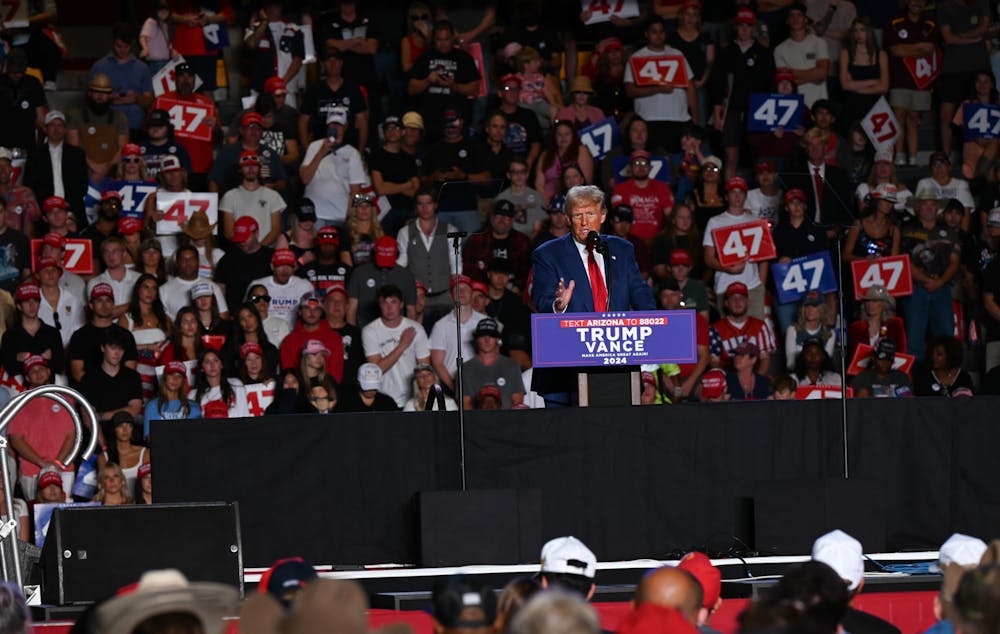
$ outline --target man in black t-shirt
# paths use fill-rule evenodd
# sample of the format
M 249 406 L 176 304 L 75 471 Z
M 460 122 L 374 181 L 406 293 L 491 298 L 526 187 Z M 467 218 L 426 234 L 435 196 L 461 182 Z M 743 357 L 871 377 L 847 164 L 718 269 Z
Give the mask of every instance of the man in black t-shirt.
M 379 87 L 376 81 L 375 55 L 378 50 L 380 34 L 376 23 L 371 16 L 359 14 L 356 0 L 341 0 L 337 9 L 329 13 L 321 14 L 318 19 L 320 42 L 333 46 L 339 50 L 344 60 L 344 77 L 348 81 L 365 87 L 370 100 L 374 103 L 378 96 L 377 91 Z
M 243 216 L 234 223 L 232 242 L 235 246 L 217 264 L 213 280 L 222 287 L 226 298 L 227 305 L 238 306 L 243 302 L 248 285 L 254 280 L 271 274 L 271 258 L 274 252 L 272 248 L 261 245 L 259 238 L 259 226 L 251 216 Z
M 525 158 L 529 166 L 533 165 L 540 153 L 542 140 L 542 132 L 538 122 L 538 118 L 534 112 L 519 105 L 519 98 L 522 85 L 520 78 L 516 75 L 510 74 L 501 78 L 498 92 L 500 99 L 499 110 L 507 117 L 507 128 L 503 142 L 512 152 Z
M 344 143 L 351 145 L 363 154 L 368 140 L 368 106 L 359 85 L 343 77 L 344 61 L 342 54 L 334 46 L 322 48 L 322 61 L 325 79 L 310 86 L 304 96 L 298 123 L 299 137 L 303 147 L 308 147 L 313 140 L 326 136 L 327 132 L 327 116 L 334 111 L 343 110 L 347 112 L 348 127 L 345 133 Z
M 438 211 L 468 211 L 477 209 L 477 199 L 475 191 L 470 187 L 452 185 L 443 189 L 444 184 L 488 180 L 490 175 L 485 162 L 485 148 L 481 142 L 468 138 L 463 131 L 464 121 L 459 111 L 450 108 L 443 113 L 443 139 L 429 148 L 424 164 L 428 184 L 438 191 Z
M 387 197 L 392 208 L 382 220 L 382 226 L 386 235 L 395 235 L 398 231 L 413 215 L 414 197 L 420 186 L 419 171 L 415 158 L 410 154 L 402 150 L 403 127 L 399 117 L 389 116 L 382 123 L 384 144 L 373 151 L 368 161 L 373 187 L 378 195 Z
M 102 282 L 93 286 L 90 293 L 90 306 L 92 317 L 90 322 L 80 328 L 73 334 L 68 347 L 68 354 L 71 383 L 78 383 L 90 372 L 101 364 L 103 359 L 101 346 L 110 331 L 114 333 L 123 351 L 122 363 L 132 370 L 136 367 L 138 355 L 133 335 L 113 321 L 114 291 L 110 285 Z
M 426 139 L 437 140 L 443 131 L 439 113 L 451 108 L 460 113 L 463 120 L 468 120 L 469 98 L 477 95 L 481 76 L 472 57 L 463 50 L 455 48 L 455 33 L 453 25 L 447 19 L 434 23 L 432 48 L 417 60 L 412 70 L 408 86 L 408 95 L 417 96 L 418 110 L 427 124 Z
M 135 345 L 130 333 L 120 328 L 110 328 L 92 342 L 99 347 L 101 358 L 100 363 L 88 371 L 79 385 L 79 391 L 94 408 L 100 421 L 110 421 L 117 412 L 124 411 L 135 417 L 142 415 L 142 388 L 140 376 L 136 371 L 123 363 L 127 347 Z
M 22 278 L 27 278 L 30 274 L 29 242 L 26 236 L 21 232 L 8 227 L 6 221 L 7 213 L 7 204 L 4 198 L 0 196 L 0 288 L 13 294 L 14 289 L 18 286 Z
M 347 281 L 352 268 L 341 261 L 340 230 L 336 226 L 330 225 L 320 229 L 317 233 L 314 250 L 315 259 L 299 269 L 297 275 L 311 282 L 316 293 L 322 297 L 333 287 L 339 287 L 346 290 Z
M 47 102 L 47 98 L 40 82 L 33 76 L 26 74 L 28 63 L 27 55 L 21 50 L 15 49 L 9 53 L 7 61 L 7 72 L 0 76 L 0 121 L 4 122 L 0 129 L 0 146 L 10 148 L 20 148 L 27 152 L 35 148 L 35 131 L 42 128 Z M 40 32 L 36 37 L 44 37 Z

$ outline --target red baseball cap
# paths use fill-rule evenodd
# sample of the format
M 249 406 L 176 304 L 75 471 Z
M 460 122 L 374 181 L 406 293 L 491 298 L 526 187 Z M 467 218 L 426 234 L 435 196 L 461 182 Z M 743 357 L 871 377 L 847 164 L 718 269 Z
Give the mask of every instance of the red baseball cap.
M 676 265 L 682 265 L 690 267 L 692 266 L 692 259 L 690 253 L 684 249 L 676 249 L 671 252 L 669 259 L 669 263 L 671 266 Z
M 125 216 L 127 217 L 120 217 L 117 224 L 117 230 L 120 235 L 133 235 L 138 233 L 142 230 L 143 224 L 142 220 L 138 218 Z
M 335 226 L 329 225 L 321 228 L 317 233 L 317 242 L 320 244 L 328 244 L 339 245 L 340 239 L 340 230 Z
M 501 77 L 500 80 L 499 85 L 502 86 L 508 83 L 516 83 L 519 87 L 522 86 L 522 79 L 516 74 L 510 73 Z
M 262 348 L 258 343 L 252 342 L 246 342 L 240 346 L 239 353 L 241 359 L 245 360 L 249 354 L 256 354 L 259 356 L 263 356 L 263 352 Z
M 247 165 L 255 165 L 260 166 L 260 157 L 257 151 L 253 150 L 245 150 L 240 155 L 238 163 L 240 167 Z
M 725 184 L 725 188 L 727 192 L 737 189 L 744 191 L 748 191 L 747 181 L 743 178 L 738 176 L 734 176 L 727 179 Z
M 277 249 L 272 256 L 271 263 L 274 267 L 285 265 L 295 267 L 297 264 L 295 253 L 290 249 Z
M 336 293 L 341 294 L 346 298 L 350 298 L 346 288 L 339 282 L 325 289 L 325 293 L 324 298 Z
M 202 407 L 203 418 L 214 419 L 228 418 L 229 416 L 228 406 L 224 401 L 216 400 L 204 404 Z
M 59 262 L 55 258 L 47 257 L 43 257 L 38 260 L 36 267 L 36 272 L 40 273 L 42 271 L 50 267 L 55 268 L 62 272 L 62 268 Z
M 235 221 L 234 225 L 232 242 L 236 244 L 240 244 L 244 243 L 250 239 L 251 235 L 259 230 L 259 225 L 253 217 L 249 216 L 242 216 Z
M 796 200 L 800 201 L 804 203 L 807 200 L 805 192 L 801 189 L 797 188 L 792 188 L 786 192 L 784 198 L 786 203 Z
M 382 268 L 390 268 L 396 265 L 398 249 L 396 239 L 390 236 L 382 236 L 375 242 L 374 256 L 374 260 L 377 267 Z
M 721 370 L 717 368 L 708 371 L 703 374 L 701 378 L 701 382 L 702 390 L 701 394 L 703 399 L 713 399 L 721 397 L 726 391 L 727 387 L 725 373 Z
M 48 367 L 48 364 L 45 358 L 41 355 L 33 354 L 26 357 L 22 363 L 23 365 L 23 371 L 25 375 L 33 368 L 37 366 L 43 366 Z
M 43 237 L 43 244 L 52 247 L 61 249 L 65 248 L 66 242 L 66 238 L 58 233 L 50 232 Z
M 477 402 L 488 396 L 492 396 L 498 400 L 502 400 L 502 394 L 499 388 L 495 385 L 491 384 L 484 385 L 477 393 L 476 398 Z
M 662 634 L 666 633 L 675 634 L 697 634 L 698 630 L 685 617 L 678 609 L 649 603 L 645 603 L 637 606 L 625 617 L 616 630 L 616 634 Z
M 142 152 L 141 148 L 138 144 L 132 143 L 127 143 L 122 147 L 121 154 L 123 157 L 128 156 L 141 156 Z
M 762 159 L 757 162 L 756 167 L 756 173 L 769 172 L 776 172 L 777 170 L 775 164 L 771 161 L 767 159 Z
M 140 480 L 145 477 L 151 475 L 151 463 L 142 463 L 138 469 L 137 476 Z
M 56 485 L 62 488 L 63 484 L 62 478 L 58 472 L 54 471 L 46 471 L 40 475 L 38 482 L 38 489 L 41 490 L 48 486 Z
M 702 607 L 710 610 L 714 608 L 721 594 L 721 571 L 714 566 L 708 556 L 700 552 L 691 552 L 684 556 L 678 563 L 677 567 L 690 573 L 698 580 L 702 587 L 703 593 Z
M 90 296 L 91 301 L 92 301 L 100 297 L 107 297 L 114 298 L 114 292 L 112 287 L 106 283 L 102 282 L 97 284 L 91 289 Z
M 186 377 L 187 373 L 187 367 L 183 362 L 174 360 L 167 363 L 164 367 L 164 377 L 168 374 L 180 374 Z
M 736 13 L 735 20 L 735 24 L 748 24 L 752 26 L 756 24 L 756 14 L 750 7 L 740 7 Z
M 629 157 L 630 161 L 638 159 L 644 159 L 649 160 L 653 156 L 648 152 L 644 150 L 638 149 L 633 151 L 632 151 Z
M 464 275 L 453 275 L 450 280 L 450 288 L 453 289 L 459 284 L 465 284 L 471 287 L 472 283 L 472 279 L 468 276 Z
M 482 293 L 488 296 L 489 292 L 488 286 L 484 282 L 478 281 L 472 281 L 471 286 L 473 291 L 475 292 L 477 291 Z
M 263 127 L 264 123 L 263 117 L 258 113 L 254 111 L 251 111 L 244 114 L 241 119 L 241 126 L 246 127 L 252 125 L 257 125 Z
M 117 200 L 120 205 L 122 200 L 121 194 L 117 190 L 109 190 L 104 192 L 103 192 L 101 197 L 102 201 L 113 200 Z
M 700 0 L 686 0 L 682 6 L 682 10 L 685 10 L 689 8 L 694 8 L 700 10 L 702 9 L 702 4 Z
M 17 287 L 15 298 L 17 302 L 33 299 L 40 300 L 41 296 L 39 288 L 36 284 L 30 283 L 24 283 Z
M 725 289 L 725 297 L 728 298 L 731 296 L 739 294 L 739 295 L 748 296 L 748 288 L 744 283 L 740 282 L 733 282 Z
M 266 80 L 264 84 L 264 91 L 270 94 L 279 96 L 287 94 L 287 86 L 285 81 L 280 77 L 275 76 Z
M 54 209 L 59 209 L 68 210 L 69 206 L 63 197 L 56 196 L 52 196 L 45 198 L 42 204 L 44 213 Z
M 794 82 L 795 78 L 794 72 L 791 68 L 785 67 L 781 67 L 776 69 L 775 73 L 774 78 L 775 83 L 785 80 L 789 81 Z

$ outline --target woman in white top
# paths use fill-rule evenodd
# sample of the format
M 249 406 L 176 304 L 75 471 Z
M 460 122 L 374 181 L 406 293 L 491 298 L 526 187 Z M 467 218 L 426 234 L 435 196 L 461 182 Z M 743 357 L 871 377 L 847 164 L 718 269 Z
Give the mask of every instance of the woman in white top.
M 247 301 L 253 304 L 259 314 L 268 341 L 279 349 L 283 340 L 290 333 L 290 326 L 287 320 L 273 316 L 269 316 L 269 310 L 271 299 L 268 289 L 263 284 L 254 284 L 248 290 Z
M 155 368 L 159 354 L 166 346 L 171 333 L 171 325 L 159 296 L 159 285 L 155 276 L 150 274 L 143 274 L 137 280 L 133 289 L 129 310 L 120 317 L 118 325 L 133 333 L 139 356 L 137 367 L 143 386 L 143 397 L 145 402 L 155 394 Z
M 195 377 L 194 387 L 188 397 L 200 404 L 204 418 L 237 418 L 249 416 L 245 389 L 241 386 L 234 386 L 229 378 L 225 375 L 224 364 L 219 352 L 212 349 L 205 349 L 200 355 Z
M 99 473 L 108 463 L 114 463 L 120 466 L 126 481 L 126 490 L 130 491 L 134 489 L 140 466 L 150 462 L 150 451 L 144 446 L 139 443 L 135 435 L 136 427 L 134 419 L 128 412 L 118 412 L 112 419 L 111 424 L 105 427 L 105 435 L 108 445 L 98 456 L 97 464 Z
M 73 333 L 85 324 L 85 309 L 81 298 L 61 288 L 59 281 L 63 271 L 58 262 L 52 258 L 42 258 L 37 265 L 37 273 L 42 300 L 39 307 L 38 316 L 44 323 L 57 329 L 59 333 L 64 346 L 68 346 Z

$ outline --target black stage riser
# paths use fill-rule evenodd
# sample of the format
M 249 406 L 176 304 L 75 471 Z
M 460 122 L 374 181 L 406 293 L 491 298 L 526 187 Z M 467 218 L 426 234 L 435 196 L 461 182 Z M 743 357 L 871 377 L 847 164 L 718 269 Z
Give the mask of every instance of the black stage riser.
M 799 490 L 794 494 L 813 501 L 832 491 L 824 481 L 843 478 L 842 410 L 838 401 L 808 401 L 466 413 L 467 486 L 474 490 L 541 490 L 543 538 L 572 533 L 585 541 L 603 562 L 646 557 L 667 558 L 678 549 L 725 546 L 735 534 L 746 539 L 755 518 L 747 518 L 773 492 L 775 484 L 815 482 L 816 490 Z M 453 413 L 288 416 L 224 421 L 153 421 L 151 441 L 157 452 L 156 500 L 165 501 L 239 501 L 247 566 L 266 566 L 282 556 L 300 555 L 317 564 L 420 563 L 418 493 L 460 489 L 458 417 Z M 956 530 L 988 539 L 1000 532 L 1000 463 L 992 455 L 1000 443 L 1000 397 L 965 399 L 852 400 L 848 402 L 849 466 L 852 479 L 875 484 L 850 517 L 841 523 L 837 514 L 817 511 L 814 503 L 784 509 L 782 522 L 794 539 L 770 544 L 781 536 L 758 539 L 761 554 L 800 554 L 819 526 L 849 525 L 875 542 L 880 533 L 888 550 L 935 549 Z M 839 493 L 832 498 L 845 507 Z

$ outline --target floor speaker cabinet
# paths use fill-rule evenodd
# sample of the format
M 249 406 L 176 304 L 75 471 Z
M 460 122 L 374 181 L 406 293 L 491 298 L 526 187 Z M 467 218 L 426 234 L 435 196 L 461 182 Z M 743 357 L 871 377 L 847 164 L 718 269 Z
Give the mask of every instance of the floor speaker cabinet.
M 421 565 L 425 567 L 434 567 L 492 563 L 499 564 L 516 564 L 537 563 L 542 543 L 542 495 L 540 490 L 488 490 L 419 492 Z
M 239 588 L 243 592 L 243 552 L 237 503 L 198 503 L 194 504 L 140 505 L 105 507 L 74 507 L 54 510 L 42 552 L 43 581 L 42 598 L 45 603 L 56 605 L 78 605 L 98 601 L 112 595 L 120 588 L 137 581 L 143 572 L 154 569 L 177 568 L 191 581 L 207 581 L 225 583 Z
M 878 552 L 886 549 L 886 522 L 884 493 L 880 483 L 876 481 L 849 479 L 807 480 L 759 482 L 755 488 L 753 508 L 756 550 L 763 555 L 802 555 L 811 553 L 812 545 L 816 538 L 834 529 L 840 529 L 859 540 L 865 552 Z

